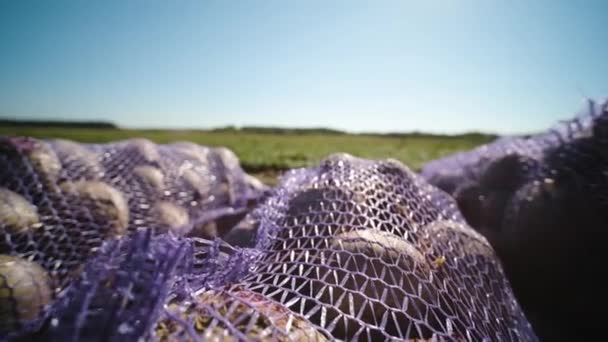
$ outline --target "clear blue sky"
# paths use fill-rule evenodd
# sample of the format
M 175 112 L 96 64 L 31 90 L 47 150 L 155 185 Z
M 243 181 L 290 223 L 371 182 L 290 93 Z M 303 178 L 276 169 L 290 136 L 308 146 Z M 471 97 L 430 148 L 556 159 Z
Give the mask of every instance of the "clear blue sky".
M 583 105 L 585 97 L 608 97 L 608 1 L 481 1 L 457 0 L 433 1 L 247 1 L 126 0 L 122 1 L 46 1 L 0 0 L 0 117 L 42 119 L 108 120 L 127 127 L 203 128 L 230 125 L 264 125 L 294 127 L 328 127 L 354 131 L 422 131 L 454 133 L 475 130 L 508 133 L 527 132 L 545 128 L 557 120 L 568 118 Z

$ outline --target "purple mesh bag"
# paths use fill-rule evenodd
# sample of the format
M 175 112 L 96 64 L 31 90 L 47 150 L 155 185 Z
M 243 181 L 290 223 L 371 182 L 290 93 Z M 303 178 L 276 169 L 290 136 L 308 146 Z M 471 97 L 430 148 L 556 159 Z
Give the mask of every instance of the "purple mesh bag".
M 267 191 L 267 187 L 243 171 L 235 155 L 226 148 L 210 148 L 184 142 L 168 144 L 156 144 L 144 139 L 133 139 L 104 144 L 83 144 L 65 140 L 41 140 L 25 137 L 0 137 L 0 267 L 0 298 L 2 317 L 6 323 L 0 326 L 0 335 L 22 330 L 27 331 L 35 330 L 43 317 L 44 307 L 81 272 L 85 262 L 95 255 L 104 241 L 119 239 L 141 230 L 149 230 L 156 234 L 212 238 L 225 234 L 244 216 Z M 30 296 L 35 296 L 37 300 L 29 301 Z
M 605 272 L 603 249 L 607 236 L 605 227 L 608 223 L 608 100 L 601 102 L 589 101 L 588 106 L 572 119 L 561 123 L 546 131 L 526 136 L 506 137 L 484 146 L 428 163 L 420 172 L 423 178 L 452 195 L 468 223 L 488 238 L 502 260 L 516 295 L 541 339 L 546 340 L 592 339 L 603 328 L 599 316 L 590 314 L 594 303 L 605 300 L 603 285 L 595 279 Z
M 135 340 L 146 332 L 162 308 L 165 299 L 187 253 L 191 251 L 187 242 L 181 241 L 176 237 L 165 234 L 153 236 L 150 229 L 137 232 L 130 238 L 107 241 L 93 260 L 88 263 L 78 278 L 63 292 L 52 306 L 45 331 L 37 336 L 41 341 L 87 341 L 91 340 L 130 341 Z
M 231 244 L 221 239 L 210 240 L 164 234 L 151 238 L 149 233 L 139 232 L 119 242 L 108 242 L 50 310 L 49 322 L 39 334 L 41 340 L 58 340 L 76 336 L 83 340 L 101 340 L 109 335 L 114 340 L 133 340 L 137 338 L 153 341 L 262 340 L 299 341 L 352 340 L 533 341 L 537 339 L 511 290 L 500 263 L 486 239 L 467 226 L 452 199 L 396 161 L 370 161 L 343 154 L 330 156 L 317 167 L 290 171 L 283 177 L 280 185 L 236 227 L 235 231 L 250 231 L 251 240 L 237 239 Z

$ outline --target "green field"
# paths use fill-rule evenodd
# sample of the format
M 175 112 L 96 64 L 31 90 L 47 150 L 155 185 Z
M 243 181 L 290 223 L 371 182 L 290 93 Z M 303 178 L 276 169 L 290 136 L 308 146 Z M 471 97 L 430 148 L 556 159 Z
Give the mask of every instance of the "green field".
M 208 146 L 224 146 L 234 151 L 239 158 L 244 169 L 261 178 L 264 182 L 272 184 L 281 172 L 290 168 L 314 165 L 331 153 L 344 152 L 360 157 L 375 159 L 396 158 L 414 170 L 418 170 L 423 163 L 459 151 L 469 149 L 492 140 L 493 136 L 474 134 L 454 136 L 443 136 L 419 134 L 385 135 L 369 134 L 363 135 L 345 134 L 312 130 L 301 132 L 296 131 L 254 130 L 241 131 L 230 129 L 212 131 L 194 130 L 136 130 L 105 128 L 24 127 L 0 126 L 0 135 L 19 135 L 40 138 L 63 138 L 82 142 L 101 143 L 136 137 L 143 137 L 158 143 L 164 143 L 178 141 L 189 141 Z

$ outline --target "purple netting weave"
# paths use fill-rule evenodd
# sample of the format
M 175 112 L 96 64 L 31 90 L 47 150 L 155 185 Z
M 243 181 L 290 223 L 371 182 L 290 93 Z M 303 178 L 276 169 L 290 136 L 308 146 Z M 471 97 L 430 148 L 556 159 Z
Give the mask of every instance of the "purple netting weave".
M 608 224 L 608 100 L 602 103 L 591 101 L 587 107 L 573 119 L 559 124 L 549 130 L 528 136 L 502 138 L 493 143 L 429 163 L 422 168 L 421 175 L 431 183 L 451 194 L 468 223 L 488 238 L 502 260 L 516 295 L 539 336 L 544 340 L 558 340 L 591 339 L 602 331 L 600 317 L 589 312 L 594 303 L 605 300 L 603 285 L 598 280 L 605 271 L 603 246 L 608 236 L 605 229 Z
M 316 168 L 293 170 L 284 176 L 280 186 L 235 229 L 253 230 L 251 241 L 240 241 L 240 246 L 232 246 L 221 240 L 160 236 L 150 243 L 143 232 L 124 243 L 123 252 L 114 257 L 107 256 L 122 248 L 110 246 L 89 266 L 95 277 L 85 270 L 52 316 L 49 331 L 45 336 L 73 336 L 105 327 L 115 340 L 132 340 L 134 333 L 147 326 L 144 340 L 261 340 L 299 341 L 352 340 L 537 341 L 536 337 L 511 290 L 500 263 L 486 239 L 467 226 L 450 197 L 434 188 L 396 161 L 374 161 L 359 159 L 344 154 L 331 156 Z M 141 314 L 142 306 L 129 304 L 166 291 L 163 307 L 156 306 L 156 300 L 144 300 L 150 309 L 147 315 Z M 95 302 L 97 306 L 82 306 L 80 298 L 103 298 L 116 293 L 110 300 Z M 113 264 L 118 266 L 111 283 L 105 279 Z M 116 313 L 101 320 L 95 312 Z M 72 323 L 75 316 L 84 318 L 77 327 Z
M 234 287 L 261 294 L 292 310 L 297 315 L 307 318 L 325 337 L 353 340 L 402 339 L 477 340 L 533 340 L 534 336 L 510 290 L 499 263 L 487 241 L 467 226 L 450 198 L 427 183 L 397 161 L 371 161 L 343 154 L 330 156 L 318 168 L 294 170 L 283 179 L 282 185 L 264 206 L 251 214 L 259 223 L 255 248 L 266 252 L 251 274 Z
M 427 164 L 419 176 L 394 160 L 370 161 L 343 154 L 332 155 L 317 167 L 290 171 L 272 192 L 241 170 L 235 156 L 228 149 L 211 149 L 188 143 L 160 145 L 141 139 L 98 145 L 59 140 L 42 141 L 28 138 L 3 138 L 0 142 L 0 234 L 0 336 L 39 340 L 299 340 L 524 341 L 586 339 L 601 330 L 600 316 L 589 314 L 588 307 L 604 298 L 601 282 L 591 280 L 604 270 L 602 250 L 608 211 L 608 105 L 591 102 L 586 112 L 546 132 L 524 137 L 503 137 L 493 143 Z M 247 214 L 265 194 L 271 194 L 253 211 Z
M 301 340 L 520 341 L 589 339 L 601 329 L 600 316 L 588 312 L 589 307 L 604 298 L 602 282 L 592 280 L 604 271 L 602 247 L 608 215 L 608 105 L 591 103 L 586 112 L 548 131 L 524 137 L 504 137 L 491 144 L 427 164 L 419 176 L 395 160 L 371 161 L 344 154 L 333 154 L 316 167 L 292 170 L 271 191 L 241 170 L 235 156 L 225 148 L 213 149 L 187 143 L 161 145 L 138 139 L 100 145 L 57 140 L 42 141 L 28 138 L 3 138 L 0 144 L 0 279 L 0 334 L 25 331 L 27 340 L 161 340 Z
M 136 232 L 131 238 L 109 241 L 104 244 L 99 254 L 93 261 L 88 263 L 77 280 L 67 288 L 53 305 L 51 314 L 48 320 L 48 331 L 37 338 L 46 341 L 87 341 L 91 340 L 128 341 L 136 340 L 148 330 L 154 318 L 161 310 L 168 292 L 178 272 L 186 253 L 191 252 L 189 245 L 173 236 L 165 234 L 153 237 L 150 230 Z
M 210 148 L 183 142 L 161 145 L 142 139 L 134 139 L 105 144 L 83 144 L 65 140 L 41 140 L 24 137 L 1 137 L 0 142 L 0 288 L 4 324 L 0 326 L 0 334 L 17 331 L 35 329 L 42 306 L 49 303 L 52 297 L 80 273 L 85 262 L 96 253 L 104 241 L 125 237 L 139 230 L 149 230 L 157 234 L 212 238 L 225 234 L 249 211 L 267 190 L 265 186 L 242 170 L 235 155 L 225 148 Z M 30 294 L 48 292 L 34 303 L 28 300 Z

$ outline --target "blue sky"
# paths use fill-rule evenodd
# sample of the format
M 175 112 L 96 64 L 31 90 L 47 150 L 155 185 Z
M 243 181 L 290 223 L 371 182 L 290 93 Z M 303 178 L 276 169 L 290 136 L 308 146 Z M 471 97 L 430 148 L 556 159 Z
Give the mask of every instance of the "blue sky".
M 134 1 L 15 1 L 0 0 L 0 117 L 44 119 L 109 120 L 126 127 L 204 128 L 231 125 L 259 125 L 293 127 L 326 127 L 355 131 L 423 131 L 449 133 L 478 130 L 508 134 L 539 130 L 571 116 L 583 106 L 586 97 L 597 98 L 608 96 L 608 30 L 605 19 L 608 1 L 475 1 L 471 0 L 419 1 L 246 1 Z

